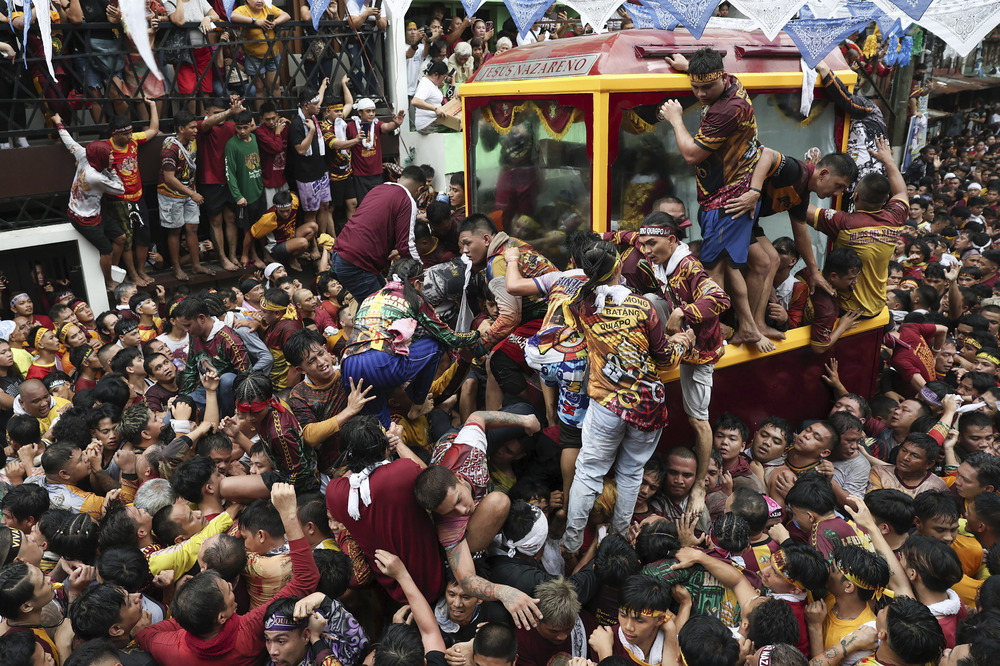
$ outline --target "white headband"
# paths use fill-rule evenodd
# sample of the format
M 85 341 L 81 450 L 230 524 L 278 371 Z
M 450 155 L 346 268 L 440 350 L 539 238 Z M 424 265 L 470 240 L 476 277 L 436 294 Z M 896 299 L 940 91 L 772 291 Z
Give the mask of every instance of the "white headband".
M 505 545 L 507 548 L 507 556 L 512 557 L 519 551 L 529 556 L 534 556 L 542 549 L 548 537 L 548 524 L 545 516 L 538 507 L 531 505 L 535 517 L 535 521 L 530 531 L 522 539 L 515 541 L 505 539 Z
M 677 232 L 667 227 L 653 227 L 647 226 L 640 228 L 639 233 L 640 236 L 676 236 Z

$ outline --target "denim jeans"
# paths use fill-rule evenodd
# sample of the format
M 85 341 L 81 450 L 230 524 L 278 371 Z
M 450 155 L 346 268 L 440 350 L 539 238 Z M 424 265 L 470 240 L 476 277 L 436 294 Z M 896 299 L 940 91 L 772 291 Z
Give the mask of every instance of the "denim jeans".
M 569 552 L 576 552 L 581 548 L 584 529 L 595 500 L 602 492 L 604 478 L 614 464 L 617 490 L 617 497 L 611 528 L 613 533 L 626 534 L 638 496 L 645 465 L 654 453 L 662 430 L 647 432 L 629 426 L 615 414 L 595 401 L 591 401 L 583 422 L 582 447 L 576 462 L 575 473 L 569 496 L 567 524 L 562 543 Z
M 220 378 L 220 385 L 217 393 L 219 405 L 220 416 L 233 416 L 235 412 L 235 401 L 233 387 L 236 378 L 236 374 L 232 373 L 223 373 Z M 189 394 L 203 414 L 204 413 L 206 402 L 206 393 L 205 388 L 199 385 L 196 389 Z
M 382 289 L 385 283 L 381 276 L 364 270 L 341 258 L 339 254 L 333 252 L 332 265 L 340 283 L 355 299 L 359 305 L 370 295 Z

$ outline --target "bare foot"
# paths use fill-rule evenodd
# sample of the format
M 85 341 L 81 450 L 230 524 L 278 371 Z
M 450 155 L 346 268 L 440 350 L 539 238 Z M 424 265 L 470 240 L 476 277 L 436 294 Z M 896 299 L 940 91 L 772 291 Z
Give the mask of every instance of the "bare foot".
M 231 272 L 235 272 L 240 270 L 238 265 L 230 260 L 226 257 L 220 258 L 220 263 L 224 271 Z
M 755 327 L 745 328 L 741 326 L 734 334 L 729 341 L 730 344 L 735 345 L 739 345 L 751 343 L 756 343 L 762 337 Z
M 772 341 L 768 337 L 762 336 L 754 343 L 758 352 L 763 353 L 767 353 L 775 350 L 777 348 Z
M 720 329 L 723 335 L 723 339 L 728 342 L 731 340 L 735 332 L 733 328 L 725 324 L 720 324 Z
M 317 261 L 321 256 L 320 250 L 316 249 L 307 254 L 307 258 L 312 261 Z
M 106 281 L 106 291 L 111 292 L 113 292 L 117 285 L 113 282 Z
M 758 325 L 758 330 L 767 338 L 774 340 L 782 340 L 786 339 L 785 333 L 766 325 Z
M 413 404 L 410 409 L 407 415 L 407 418 L 412 421 L 428 413 L 434 409 L 434 401 L 432 396 L 429 395 L 423 404 Z
M 138 286 L 148 286 L 154 283 L 155 279 L 148 275 L 143 272 L 139 272 L 139 276 L 142 281 L 141 283 L 136 282 Z
M 182 270 L 178 268 L 173 271 L 173 274 L 175 278 L 181 281 L 187 281 L 190 279 L 189 275 Z
M 241 257 L 238 261 L 234 260 L 234 263 L 236 263 L 240 266 L 246 268 L 251 268 L 251 263 L 248 257 Z
M 255 258 L 252 263 L 256 268 L 261 269 L 265 269 L 267 265 L 260 259 L 259 258 Z
M 241 265 L 238 258 L 234 255 L 229 255 L 229 259 L 232 263 L 237 265 Z
M 297 259 L 294 259 L 288 263 L 288 268 L 296 272 L 301 272 L 304 270 L 299 263 Z
M 135 284 L 138 286 L 143 286 L 140 276 L 136 273 L 127 273 L 126 280 Z
M 217 273 L 212 269 L 206 266 L 200 264 L 192 267 L 193 272 L 206 275 L 213 276 Z

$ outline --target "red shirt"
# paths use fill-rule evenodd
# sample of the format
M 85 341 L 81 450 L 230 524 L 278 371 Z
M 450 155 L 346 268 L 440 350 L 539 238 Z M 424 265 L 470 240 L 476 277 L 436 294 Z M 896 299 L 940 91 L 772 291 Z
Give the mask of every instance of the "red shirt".
M 119 176 L 125 188 L 125 193 L 121 195 L 104 194 L 111 199 L 137 201 L 142 197 L 142 185 L 138 162 L 138 146 L 147 141 L 145 132 L 134 132 L 127 146 L 123 149 L 117 148 L 112 141 L 108 141 L 111 148 L 111 160 L 113 168 Z
M 226 184 L 225 167 L 225 146 L 229 139 L 235 136 L 235 126 L 233 122 L 229 121 L 207 128 L 203 127 L 205 120 L 198 121 L 198 132 L 197 139 L 199 148 L 198 155 L 197 175 L 200 182 L 204 184 Z
M 900 388 L 904 390 L 904 395 L 912 396 L 915 392 L 910 382 L 912 378 L 919 374 L 928 382 L 935 379 L 935 359 L 927 341 L 932 341 L 936 333 L 936 327 L 932 324 L 925 324 L 903 323 L 899 330 L 899 341 L 895 344 L 889 365 L 899 373 L 901 379 Z
M 264 604 L 243 615 L 233 615 L 223 626 L 219 634 L 210 639 L 202 639 L 184 630 L 175 619 L 164 620 L 142 630 L 136 636 L 136 640 L 142 649 L 147 652 L 160 664 L 183 664 L 187 666 L 254 666 L 260 663 L 265 649 L 263 631 L 263 622 L 269 604 Z M 319 582 L 319 573 L 309 545 L 305 537 L 289 542 L 294 577 L 273 598 L 312 594 Z
M 381 121 L 375 118 L 369 130 L 372 134 L 373 144 L 369 149 L 363 145 L 364 141 L 359 142 L 352 147 L 352 168 L 354 175 L 366 177 L 380 176 L 383 171 L 383 165 L 381 141 Z M 355 138 L 359 135 L 358 124 L 352 120 L 347 123 L 347 139 Z M 366 129 L 366 123 L 361 123 L 361 131 Z
M 402 559 L 418 588 L 430 599 L 436 599 L 444 589 L 443 562 L 436 533 L 426 511 L 421 508 L 414 499 L 413 484 L 421 470 L 412 460 L 399 459 L 374 470 L 369 478 L 372 502 L 368 507 L 359 501 L 360 520 L 355 520 L 347 513 L 350 487 L 349 476 L 330 480 L 326 490 L 327 508 L 336 521 L 343 523 L 361 549 L 375 577 L 396 601 L 405 603 L 405 596 L 396 582 L 379 571 L 374 559 L 375 549 L 382 549 L 396 554 Z
M 288 133 L 287 128 L 279 134 L 262 124 L 256 131 L 259 151 L 262 162 L 262 173 L 264 186 L 270 188 L 278 188 L 286 184 L 285 169 L 287 158 L 287 141 Z

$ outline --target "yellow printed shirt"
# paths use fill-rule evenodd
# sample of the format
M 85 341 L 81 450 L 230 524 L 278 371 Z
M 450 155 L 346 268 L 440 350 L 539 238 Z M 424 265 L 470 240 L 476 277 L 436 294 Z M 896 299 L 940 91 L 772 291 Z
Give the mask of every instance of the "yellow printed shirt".
M 855 249 L 862 261 L 862 270 L 852 291 L 838 293 L 840 307 L 845 310 L 861 309 L 864 317 L 875 317 L 885 308 L 886 281 L 888 273 L 888 264 L 891 259 L 896 242 L 908 216 L 908 204 L 904 199 L 892 198 L 880 211 L 859 211 L 852 213 L 830 209 L 815 209 L 808 222 L 811 226 L 833 238 L 835 246 Z
M 589 363 L 588 396 L 617 415 L 632 427 L 648 432 L 664 427 L 667 422 L 664 386 L 660 376 L 680 363 L 684 350 L 680 345 L 668 341 L 656 312 L 649 300 L 644 297 L 630 294 L 618 306 L 607 303 L 599 314 L 591 301 L 572 308 L 578 321 L 577 328 L 583 333 L 592 358 L 601 360 Z

